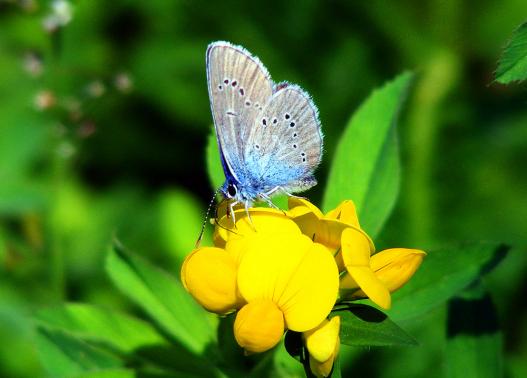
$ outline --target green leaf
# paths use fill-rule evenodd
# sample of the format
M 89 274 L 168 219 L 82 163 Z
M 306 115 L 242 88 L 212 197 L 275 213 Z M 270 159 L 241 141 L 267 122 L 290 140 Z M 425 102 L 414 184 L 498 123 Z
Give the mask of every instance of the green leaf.
M 82 373 L 74 376 L 74 378 L 133 378 L 137 377 L 136 373 L 132 370 L 126 369 L 108 369 L 106 370 Z
M 505 84 L 515 81 L 524 81 L 527 77 L 527 22 L 525 22 L 516 29 L 513 34 L 511 39 L 505 48 L 500 59 L 497 70 L 495 75 L 496 81 Z
M 106 270 L 116 286 L 147 313 L 173 338 L 194 353 L 201 354 L 209 346 L 214 343 L 215 338 L 213 329 L 204 311 L 185 290 L 180 283 L 166 272 L 153 266 L 142 259 L 130 253 L 124 251 L 123 247 L 116 243 L 108 255 L 106 262 Z
M 388 318 L 386 314 L 372 307 L 359 304 L 347 304 L 345 308 L 340 308 L 332 312 L 329 317 L 340 316 L 341 320 L 341 324 L 340 339 L 342 344 L 353 346 L 376 346 L 417 345 L 416 340 Z
M 495 266 L 507 253 L 508 247 L 494 244 L 480 243 L 450 248 L 428 251 L 423 263 L 409 282 L 393 295 L 392 301 L 393 306 L 387 313 L 393 320 L 403 320 L 420 315 L 442 304 L 472 283 Z
M 206 358 L 194 354 L 180 345 L 176 344 L 170 345 L 158 345 L 142 347 L 134 351 L 134 356 L 139 361 L 148 362 L 144 367 L 154 367 L 158 370 L 165 372 L 170 372 L 170 377 L 182 376 L 183 377 L 220 377 L 222 375 L 217 365 L 218 361 L 216 358 Z
M 403 73 L 380 89 L 374 91 L 355 113 L 348 123 L 337 147 L 330 171 L 323 202 L 323 210 L 327 211 L 335 207 L 343 200 L 350 199 L 354 201 L 357 209 L 362 227 L 373 237 L 378 233 L 393 209 L 398 193 L 400 177 L 400 166 L 397 140 L 395 127 L 398 114 L 402 102 L 406 96 L 413 75 L 409 73 Z
M 36 338 L 36 345 L 44 368 L 49 372 L 51 376 L 57 378 L 74 376 L 84 372 L 95 371 L 118 368 L 122 366 L 122 361 L 108 352 L 93 346 L 61 331 L 51 330 L 43 328 L 38 328 Z
M 180 268 L 186 256 L 194 247 L 203 223 L 205 212 L 197 198 L 187 191 L 176 189 L 164 192 L 160 197 L 160 202 L 159 206 L 160 214 L 160 232 L 161 240 L 166 251 L 174 258 L 175 266 Z M 210 245 L 211 243 L 209 228 L 206 228 L 202 241 L 203 245 Z
M 209 176 L 210 181 L 213 189 L 215 190 L 224 184 L 225 178 L 222 166 L 215 132 L 213 130 L 209 135 L 207 145 L 206 154 L 207 168 Z
M 330 378 L 340 378 L 342 377 L 341 364 L 341 354 L 339 353 L 335 358 Z
M 40 326 L 50 329 L 60 329 L 83 340 L 103 343 L 124 353 L 131 352 L 140 347 L 158 344 L 165 344 L 166 342 L 150 324 L 125 314 L 100 308 L 85 304 L 66 304 L 56 307 L 43 309 L 36 314 L 35 318 Z
M 465 378 L 490 378 L 503 376 L 502 347 L 502 337 L 498 324 L 496 312 L 489 294 L 480 286 L 465 291 L 448 302 L 448 324 L 446 357 L 447 377 L 454 378 L 460 377 Z

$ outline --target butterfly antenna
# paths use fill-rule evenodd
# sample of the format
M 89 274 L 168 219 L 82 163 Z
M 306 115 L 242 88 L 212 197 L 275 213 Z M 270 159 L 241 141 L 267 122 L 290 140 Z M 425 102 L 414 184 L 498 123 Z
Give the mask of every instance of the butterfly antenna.
M 209 214 L 211 210 L 214 205 L 216 197 L 221 189 L 221 187 L 214 192 L 214 193 L 211 200 L 210 201 L 207 209 L 206 214 L 202 223 L 202 225 L 200 233 L 195 245 L 195 249 L 199 247 L 204 234 L 205 229 L 208 219 Z

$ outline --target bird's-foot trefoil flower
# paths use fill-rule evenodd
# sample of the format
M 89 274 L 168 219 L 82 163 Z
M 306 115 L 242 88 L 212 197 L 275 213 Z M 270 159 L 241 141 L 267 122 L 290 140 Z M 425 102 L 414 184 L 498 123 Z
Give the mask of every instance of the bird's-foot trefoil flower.
M 218 208 L 214 238 L 214 247 L 199 247 L 188 255 L 182 267 L 181 278 L 186 290 L 207 310 L 220 314 L 235 313 L 234 334 L 236 341 L 248 353 L 264 352 L 275 346 L 281 339 L 285 331 L 289 330 L 302 333 L 305 347 L 309 356 L 309 369 L 318 377 L 328 377 L 339 349 L 340 317 L 330 315 L 333 307 L 341 301 L 368 298 L 383 309 L 391 306 L 391 293 L 405 284 L 417 270 L 425 255 L 422 250 L 395 248 L 376 253 L 373 241 L 361 227 L 353 202 L 348 200 L 325 214 L 307 200 L 291 196 L 288 211 L 257 207 L 248 209 L 248 215 L 244 208 L 234 208 L 234 215 L 227 212 L 228 204 L 222 203 Z

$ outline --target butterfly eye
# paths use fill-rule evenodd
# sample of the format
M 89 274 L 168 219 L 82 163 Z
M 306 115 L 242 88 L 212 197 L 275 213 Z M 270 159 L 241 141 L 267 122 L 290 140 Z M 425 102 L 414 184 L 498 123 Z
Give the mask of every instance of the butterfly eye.
M 236 196 L 237 192 L 236 186 L 233 184 L 229 184 L 228 188 L 227 189 L 227 194 L 230 198 L 234 198 L 232 197 Z

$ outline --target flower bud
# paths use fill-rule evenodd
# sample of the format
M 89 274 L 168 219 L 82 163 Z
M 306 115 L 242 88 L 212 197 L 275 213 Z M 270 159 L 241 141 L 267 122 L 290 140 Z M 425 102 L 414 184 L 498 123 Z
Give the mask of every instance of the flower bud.
M 372 256 L 370 261 L 371 267 L 378 279 L 388 288 L 390 292 L 394 292 L 404 285 L 411 278 L 418 268 L 427 254 L 423 251 L 414 249 L 395 248 L 382 251 Z
M 319 326 L 309 331 L 303 333 L 303 334 L 309 354 L 310 369 L 316 377 L 328 377 L 331 372 L 334 360 L 338 354 L 340 343 L 339 333 L 340 329 L 340 316 L 336 316 L 329 320 L 325 319 Z

